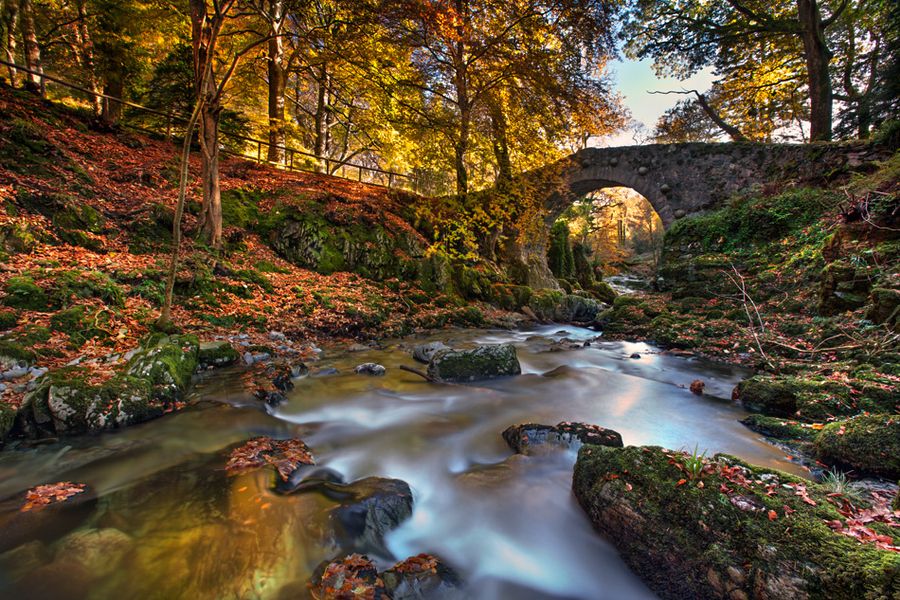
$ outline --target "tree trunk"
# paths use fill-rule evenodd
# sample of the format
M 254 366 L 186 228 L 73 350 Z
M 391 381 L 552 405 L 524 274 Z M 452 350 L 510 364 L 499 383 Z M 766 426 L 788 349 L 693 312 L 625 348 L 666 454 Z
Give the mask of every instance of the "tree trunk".
M 95 67 L 92 42 L 88 27 L 85 0 L 77 0 L 77 11 L 78 19 L 75 27 L 79 58 L 82 66 L 87 76 L 89 89 L 93 92 L 89 100 L 91 104 L 94 115 L 98 117 L 102 115 L 104 102 L 101 94 L 101 86 L 98 79 Z
M 508 124 L 506 116 L 498 100 L 495 98 L 490 100 L 490 114 L 492 130 L 492 145 L 498 169 L 495 185 L 499 191 L 507 191 L 512 180 L 512 171 L 508 140 Z
M 454 149 L 455 153 L 454 160 L 457 194 L 462 196 L 468 193 L 468 175 L 465 163 L 465 158 L 468 150 L 471 118 L 471 105 L 468 90 L 468 77 L 466 57 L 466 47 L 464 41 L 466 20 L 468 22 L 468 3 L 464 0 L 456 0 L 457 15 L 461 16 L 460 23 L 457 27 L 457 40 L 454 46 L 455 53 L 454 60 L 454 83 L 460 120 L 458 134 Z
M 45 90 L 41 58 L 41 50 L 37 40 L 32 1 L 28 0 L 19 0 L 20 26 L 23 40 L 25 61 L 26 67 L 35 73 L 28 73 L 24 81 L 26 89 L 44 96 Z
M 5 49 L 5 60 L 9 63 L 15 63 L 16 57 L 16 31 L 18 27 L 18 7 L 17 0 L 6 0 L 3 5 L 3 12 L 2 16 L 4 23 L 6 32 Z M 10 79 L 10 85 L 15 88 L 18 83 L 18 74 L 16 68 L 12 66 L 8 66 L 8 70 Z
M 827 45 L 824 28 L 817 0 L 798 0 L 798 14 L 807 69 L 810 104 L 810 140 L 815 141 L 826 141 L 832 138 L 832 115 L 833 95 L 829 70 L 832 54 Z
M 218 166 L 219 152 L 219 117 L 221 109 L 217 99 L 210 94 L 205 94 L 200 118 L 201 169 L 203 200 L 200 218 L 201 226 L 200 235 L 214 249 L 220 249 L 222 244 L 222 213 Z
M 279 36 L 283 22 L 284 12 L 283 0 L 271 0 L 269 7 L 270 30 L 269 34 L 273 36 L 268 42 L 268 101 L 269 143 L 267 160 L 276 163 L 283 163 L 285 159 L 285 99 L 286 75 L 284 66 L 285 54 L 283 38 Z
M 121 117 L 123 105 L 119 102 L 105 98 L 102 105 L 102 111 L 101 118 L 104 124 L 110 127 L 115 126 Z M 104 89 L 104 93 L 109 96 L 117 98 L 122 98 L 124 94 L 124 82 L 120 71 L 108 73 L 106 77 L 106 83 Z
M 316 80 L 318 85 L 317 104 L 314 118 L 315 122 L 315 135 L 314 154 L 318 157 L 322 157 L 317 160 L 316 173 L 327 173 L 327 160 L 323 157 L 327 156 L 327 145 L 330 121 L 330 101 L 329 94 L 330 84 L 327 64 L 323 63 L 320 67 L 319 75 Z
M 201 155 L 201 169 L 203 200 L 200 217 L 200 235 L 214 249 L 220 249 L 222 241 L 222 215 L 218 168 L 219 146 L 219 118 L 221 110 L 219 94 L 216 81 L 212 74 L 211 55 L 214 51 L 213 47 L 216 34 L 222 23 L 222 14 L 207 15 L 206 0 L 190 0 L 194 67 L 194 84 L 198 103 L 203 104 L 199 116 Z

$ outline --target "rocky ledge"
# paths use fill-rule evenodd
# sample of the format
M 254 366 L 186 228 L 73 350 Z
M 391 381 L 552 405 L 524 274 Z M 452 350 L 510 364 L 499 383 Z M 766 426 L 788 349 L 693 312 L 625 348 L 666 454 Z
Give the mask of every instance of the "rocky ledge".
M 629 566 L 662 598 L 782 599 L 787 598 L 868 599 L 897 598 L 900 593 L 900 553 L 897 544 L 897 518 L 886 495 L 868 494 L 868 498 L 851 498 L 834 486 L 821 485 L 777 471 L 753 467 L 725 454 L 706 459 L 656 447 L 628 447 L 620 449 L 586 445 L 581 448 L 574 472 L 573 491 L 597 530 L 615 545 Z

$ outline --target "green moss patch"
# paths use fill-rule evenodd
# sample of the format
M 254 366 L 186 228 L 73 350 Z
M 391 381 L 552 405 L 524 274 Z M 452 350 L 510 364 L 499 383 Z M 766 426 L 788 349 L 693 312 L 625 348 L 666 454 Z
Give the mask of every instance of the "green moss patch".
M 900 476 L 900 415 L 862 415 L 843 421 L 832 423 L 823 428 L 815 442 L 816 455 L 821 460 L 851 468 L 862 474 L 872 474 L 897 480 Z

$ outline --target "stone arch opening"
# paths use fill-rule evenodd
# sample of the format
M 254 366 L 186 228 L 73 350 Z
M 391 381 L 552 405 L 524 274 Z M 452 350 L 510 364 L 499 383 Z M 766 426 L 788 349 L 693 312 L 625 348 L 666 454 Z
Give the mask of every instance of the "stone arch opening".
M 548 252 L 548 263 L 557 278 L 564 276 L 560 271 L 563 265 L 559 257 L 562 242 L 558 237 L 566 233 L 576 262 L 580 255 L 582 261 L 587 260 L 598 278 L 625 270 L 651 270 L 657 261 L 662 242 L 664 227 L 661 217 L 648 199 L 633 189 L 622 186 L 607 186 L 577 197 L 550 223 L 551 243 Z

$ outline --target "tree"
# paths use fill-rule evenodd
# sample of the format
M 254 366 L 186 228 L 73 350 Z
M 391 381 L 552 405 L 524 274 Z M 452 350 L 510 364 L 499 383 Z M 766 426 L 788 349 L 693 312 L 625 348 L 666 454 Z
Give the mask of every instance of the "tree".
M 3 0 L 1 9 L 1 13 L 4 32 L 4 42 L 5 60 L 9 63 L 15 64 L 16 58 L 16 32 L 18 28 L 18 0 Z M 18 75 L 16 68 L 13 66 L 7 66 L 10 79 L 10 85 L 14 87 L 17 85 Z
M 516 0 L 508 3 L 492 0 L 408 1 L 395 2 L 389 14 L 391 34 L 412 50 L 412 61 L 415 71 L 412 76 L 385 82 L 388 87 L 415 90 L 421 101 L 404 103 L 414 122 L 439 134 L 451 148 L 457 195 L 468 192 L 470 175 L 467 158 L 475 143 L 474 125 L 479 118 L 489 118 L 494 139 L 492 145 L 500 171 L 506 177 L 509 115 L 504 115 L 520 97 L 503 89 L 521 91 L 536 83 L 546 92 L 553 92 L 544 101 L 550 104 L 579 97 L 590 87 L 596 94 L 598 86 L 586 85 L 609 51 L 609 18 L 614 9 L 613 3 L 568 1 L 546 3 L 535 0 Z
M 26 68 L 30 71 L 25 74 L 25 88 L 43 96 L 45 92 L 45 84 L 43 78 L 43 69 L 41 57 L 41 49 L 36 32 L 34 8 L 32 0 L 18 0 L 19 4 L 18 16 L 23 42 L 24 55 Z
M 801 61 L 809 107 L 810 139 L 827 141 L 832 135 L 833 93 L 829 69 L 833 55 L 826 34 L 828 30 L 848 7 L 850 0 L 836 2 L 828 17 L 823 17 L 820 0 L 780 0 L 774 4 L 750 0 L 727 0 L 723 2 L 656 0 L 637 0 L 629 11 L 623 35 L 628 39 L 627 50 L 633 56 L 654 58 L 659 70 L 685 76 L 709 66 L 713 66 L 726 83 L 732 72 L 756 65 L 776 73 L 783 66 L 798 67 Z M 776 87 L 797 78 L 795 71 L 777 80 L 760 82 L 761 86 Z

